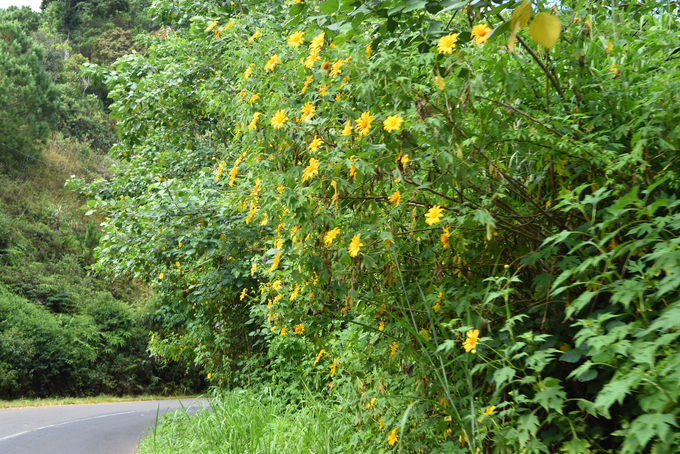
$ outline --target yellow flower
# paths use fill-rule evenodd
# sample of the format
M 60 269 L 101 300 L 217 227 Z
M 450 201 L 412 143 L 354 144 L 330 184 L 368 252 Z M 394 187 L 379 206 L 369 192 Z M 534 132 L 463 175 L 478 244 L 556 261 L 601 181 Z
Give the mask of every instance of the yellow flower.
M 339 227 L 336 227 L 325 234 L 323 239 L 327 246 L 331 246 L 334 240 L 340 232 L 340 231 Z
M 207 376 L 208 379 L 212 378 L 211 377 L 211 373 L 208 373 Z
M 253 263 L 251 267 L 251 277 L 255 275 L 254 274 L 256 270 L 258 265 L 256 264 L 258 263 Z
M 494 405 L 485 410 L 483 415 L 479 420 L 478 418 L 478 422 L 482 422 L 486 416 L 488 416 L 493 413 L 496 407 L 495 405 Z
M 360 241 L 361 234 L 356 234 L 353 238 L 348 249 L 350 257 L 355 257 L 357 256 L 360 249 L 363 245 Z
M 282 328 L 280 332 L 280 336 L 282 336 L 286 335 L 286 328 L 284 328 L 286 327 Z
M 398 350 L 399 344 L 399 343 L 395 341 L 394 343 L 390 345 L 390 357 L 394 356 Z
M 320 49 L 323 45 L 325 37 L 325 33 L 321 32 L 320 34 L 313 38 L 309 46 L 310 50 Z
M 244 79 L 248 79 L 252 74 L 253 71 L 251 66 L 250 66 L 245 70 L 244 75 Z
M 240 295 L 240 300 L 243 300 L 245 297 L 247 293 L 248 289 L 246 288 L 245 287 Z
M 246 224 L 249 224 L 252 220 L 255 214 L 258 210 L 257 206 L 253 203 L 251 203 L 250 208 L 250 210 L 248 215 L 244 220 Z
M 401 196 L 400 191 L 397 191 L 387 200 L 391 203 L 396 203 L 396 205 L 394 206 L 399 206 Z
M 349 121 L 347 121 L 344 126 L 344 128 L 342 132 L 342 136 L 351 136 L 352 131 L 351 122 Z
M 327 93 L 328 86 L 326 84 L 322 84 L 321 88 L 319 89 L 319 93 L 322 95 L 326 95 Z
M 219 20 L 214 20 L 205 30 L 206 32 L 211 30 L 218 24 Z
M 220 29 L 215 29 L 216 40 L 219 40 L 219 38 L 221 31 Z
M 434 311 L 436 312 L 440 310 L 441 308 L 441 303 L 442 302 L 438 301 L 437 302 L 433 307 Z
M 394 115 L 388 117 L 383 123 L 384 129 L 388 132 L 399 131 L 402 123 L 404 119 L 398 115 Z
M 300 31 L 297 31 L 289 36 L 287 41 L 287 45 L 288 44 L 297 49 L 304 41 L 304 32 Z
M 614 45 L 613 47 L 613 43 L 609 42 L 608 41 L 605 48 L 605 52 L 607 55 L 609 54 L 613 51 Z
M 359 130 L 358 134 L 361 136 L 366 136 L 370 129 L 371 122 L 375 120 L 368 110 L 361 115 L 359 119 L 354 121 L 357 123 L 357 129 Z
M 276 64 L 280 63 L 282 61 L 281 60 L 276 53 L 270 59 L 265 66 L 265 70 L 266 72 L 270 71 L 274 71 L 273 70 Z
M 301 94 L 304 94 L 306 91 L 308 87 L 313 80 L 313 76 L 309 75 L 306 80 L 303 88 L 301 92 Z
M 371 42 L 367 45 L 366 49 L 367 57 L 370 58 L 372 54 L 372 50 L 371 48 L 372 42 Z
M 227 24 L 223 30 L 224 31 L 225 31 L 232 27 L 235 23 L 235 21 L 231 20 L 233 21 L 231 21 Z
M 474 26 L 472 30 L 471 35 L 477 45 L 481 45 L 482 43 L 486 43 L 492 31 L 492 29 L 485 24 L 480 24 Z
M 273 261 L 272 265 L 269 270 L 268 272 L 271 273 L 279 267 L 281 256 L 281 252 L 278 252 Z
M 379 430 L 382 430 L 384 428 L 384 424 L 382 414 L 379 421 Z
M 317 48 L 315 49 L 310 50 L 310 53 L 307 57 L 304 62 L 304 66 L 309 69 L 313 68 L 314 63 L 319 60 L 319 53 L 320 49 Z
M 161 281 L 164 277 L 164 273 L 160 273 L 159 275 L 159 279 L 161 279 Z
M 378 329 L 380 330 L 378 331 L 383 331 L 385 327 L 385 323 L 383 322 L 381 322 Z
M 444 249 L 448 249 L 450 245 L 450 241 L 449 237 L 450 233 L 449 231 L 450 227 L 446 226 L 448 227 L 443 227 L 444 234 L 443 232 L 441 235 L 441 241 L 443 248 Z
M 315 137 L 315 138 L 309 145 L 310 151 L 312 152 L 316 152 L 318 148 L 322 143 L 323 145 L 323 140 L 317 137 Z
M 259 93 L 253 93 L 250 98 L 249 103 L 253 104 L 254 103 L 259 99 Z
M 253 117 L 253 118 L 248 127 L 249 132 L 253 130 L 253 129 L 257 129 L 257 122 L 261 114 L 260 112 L 256 112 Z
M 341 67 L 351 59 L 351 57 L 350 57 L 346 59 L 341 59 L 337 61 L 333 64 L 329 74 L 332 78 L 334 78 L 341 73 Z
M 426 219 L 426 223 L 431 226 L 432 225 L 440 222 L 440 220 L 443 216 L 443 209 L 439 205 L 435 205 L 425 215 Z
M 314 362 L 314 365 L 315 367 L 320 360 L 322 356 L 325 352 L 325 350 L 323 349 L 321 349 Z
M 176 263 L 177 268 L 178 267 L 180 267 L 180 263 L 178 260 Z
M 397 428 L 394 428 L 388 437 L 388 443 L 392 446 L 398 441 L 398 437 L 396 433 L 397 432 Z
M 319 162 L 319 161 L 313 158 L 311 158 L 309 164 L 304 170 L 302 175 L 303 181 L 313 178 L 314 175 L 318 174 Z
M 402 164 L 402 165 L 406 166 L 410 160 L 408 156 L 409 155 L 403 155 L 400 160 Z
M 252 43 L 253 41 L 259 37 L 261 33 L 260 30 L 258 30 L 247 40 Z
M 452 54 L 454 48 L 455 48 L 458 37 L 459 34 L 451 34 L 444 36 L 439 39 L 438 46 L 438 53 L 443 54 Z
M 272 126 L 276 129 L 280 129 L 288 118 L 285 113 L 286 112 L 282 109 L 281 109 L 276 112 L 276 114 L 272 117 L 271 122 Z
M 303 335 L 305 330 L 305 328 L 303 324 L 299 324 L 295 326 L 295 332 L 299 335 Z
M 618 74 L 620 71 L 620 69 L 616 67 L 616 63 L 612 63 L 609 70 L 612 74 L 612 78 L 616 78 Z
M 296 284 L 295 290 L 294 291 L 291 295 L 290 297 L 290 301 L 293 301 L 298 296 L 300 288 L 299 284 Z
M 356 179 L 357 170 L 356 166 L 352 163 L 351 165 L 350 163 L 350 170 L 349 174 L 350 178 Z
M 316 110 L 315 106 L 313 105 L 309 102 L 307 102 L 301 109 L 301 113 L 303 114 L 301 118 L 302 121 L 306 121 L 310 120 L 313 116 Z
M 479 330 L 471 330 L 466 333 L 467 339 L 464 341 L 463 346 L 466 352 L 471 352 L 469 351 L 474 350 L 479 340 Z
M 337 364 L 338 357 L 334 358 L 333 363 L 330 367 L 330 372 L 331 376 L 334 376 L 336 372 Z

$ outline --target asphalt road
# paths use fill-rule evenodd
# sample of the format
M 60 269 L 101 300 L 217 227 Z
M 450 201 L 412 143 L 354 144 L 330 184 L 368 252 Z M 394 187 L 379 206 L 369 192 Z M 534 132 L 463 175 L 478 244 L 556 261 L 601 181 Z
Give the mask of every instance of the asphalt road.
M 161 414 L 181 407 L 179 400 L 154 401 L 35 407 L 0 409 L 0 454 L 133 454 L 149 428 L 155 424 L 157 409 Z M 204 399 L 195 400 L 185 399 L 181 403 L 192 413 L 208 405 L 208 401 Z

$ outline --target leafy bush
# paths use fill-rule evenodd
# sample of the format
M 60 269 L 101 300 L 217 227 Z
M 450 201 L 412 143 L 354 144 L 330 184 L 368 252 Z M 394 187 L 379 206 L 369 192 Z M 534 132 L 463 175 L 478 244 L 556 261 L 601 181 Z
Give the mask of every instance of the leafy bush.
M 161 354 L 202 364 L 221 386 L 275 384 L 274 391 L 293 403 L 303 398 L 299 386 L 337 398 L 354 418 L 353 452 L 378 452 L 390 449 L 430 452 L 672 452 L 679 447 L 677 342 L 676 203 L 680 117 L 677 5 L 651 2 L 622 9 L 590 2 L 564 2 L 554 6 L 449 2 L 329 0 L 321 3 L 250 2 L 213 8 L 203 2 L 156 2 L 151 9 L 164 32 L 143 42 L 150 54 L 123 56 L 113 70 L 87 65 L 86 74 L 106 78 L 121 142 L 112 152 L 125 162 L 110 181 L 70 182 L 107 218 L 96 269 L 146 280 L 157 288 L 164 323 L 153 343 Z M 246 331 L 253 348 L 232 348 Z M 249 373 L 236 372 L 231 364 L 243 365 Z

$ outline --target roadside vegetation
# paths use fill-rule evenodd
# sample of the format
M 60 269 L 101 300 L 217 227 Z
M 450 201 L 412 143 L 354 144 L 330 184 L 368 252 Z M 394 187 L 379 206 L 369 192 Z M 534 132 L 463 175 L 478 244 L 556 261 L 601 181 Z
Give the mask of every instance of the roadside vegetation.
M 198 398 L 202 396 L 181 394 L 176 396 L 172 395 L 151 394 L 133 395 L 114 395 L 101 394 L 91 397 L 59 397 L 37 398 L 22 398 L 11 400 L 0 401 L 0 409 L 9 408 L 21 408 L 26 407 L 49 406 L 72 405 L 110 403 L 126 402 L 149 401 L 165 400 L 178 398 L 187 399 Z
M 16 406 L 17 402 L 4 399 L 107 395 L 137 395 L 151 393 L 170 395 L 196 392 L 205 383 L 193 365 L 165 361 L 150 354 L 147 348 L 153 325 L 146 308 L 153 302 L 153 292 L 147 285 L 124 278 L 114 279 L 93 273 L 94 251 L 101 237 L 100 217 L 85 215 L 83 198 L 64 188 L 64 182 L 73 175 L 89 181 L 110 176 L 109 168 L 117 162 L 106 155 L 117 139 L 106 108 L 106 91 L 101 85 L 81 76 L 79 66 L 88 59 L 80 53 L 87 45 L 73 33 L 69 39 L 54 26 L 55 17 L 32 12 L 29 8 L 0 8 L 0 400 L 0 406 Z M 100 34 L 116 26 L 127 27 L 127 33 L 140 31 L 126 13 L 111 11 L 109 15 L 98 16 L 103 22 L 78 25 L 78 34 L 98 28 Z M 100 62 L 111 62 L 134 47 L 128 47 Z M 103 45 L 108 41 L 99 39 L 93 42 Z
M 247 390 L 236 390 L 220 394 L 211 400 L 212 412 L 202 411 L 190 417 L 183 409 L 164 415 L 160 423 L 150 430 L 138 453 L 143 454 L 163 454 L 192 452 L 230 454 L 254 453 L 271 454 L 281 453 L 304 454 L 311 452 L 322 454 L 350 452 L 348 442 L 354 431 L 348 413 L 340 406 L 329 406 L 327 402 L 319 401 L 314 398 L 310 401 L 304 401 L 302 407 L 287 405 L 265 388 L 257 391 Z
M 155 32 L 136 35 L 136 49 L 108 64 L 83 63 L 79 77 L 109 94 L 106 102 L 118 136 L 109 156 L 117 162 L 108 175 L 90 178 L 78 173 L 66 183 L 103 227 L 93 253 L 93 270 L 125 285 L 147 285 L 154 291 L 145 315 L 151 328 L 150 353 L 169 362 L 202 369 L 215 390 L 214 413 L 173 413 L 160 420 L 140 449 L 143 453 L 199 452 L 526 453 L 667 453 L 680 451 L 680 202 L 676 196 L 680 185 L 680 9 L 674 2 L 479 2 L 399 0 L 251 1 L 220 2 L 157 0 L 148 8 Z

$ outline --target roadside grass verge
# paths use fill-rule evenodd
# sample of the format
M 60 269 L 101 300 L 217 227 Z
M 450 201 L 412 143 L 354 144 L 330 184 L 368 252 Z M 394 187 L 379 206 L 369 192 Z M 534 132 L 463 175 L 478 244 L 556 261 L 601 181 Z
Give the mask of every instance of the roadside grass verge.
M 204 396 L 192 395 L 183 395 L 179 396 L 171 395 L 153 395 L 147 394 L 136 396 L 122 396 L 102 395 L 91 397 L 63 397 L 41 398 L 24 398 L 12 400 L 0 400 L 0 409 L 11 408 L 45 406 L 70 405 L 108 403 L 125 402 L 147 401 L 164 400 L 187 399 L 195 399 Z
M 267 393 L 256 394 L 250 391 L 239 390 L 218 395 L 211 400 L 212 412 L 207 411 L 199 412 L 190 417 L 186 411 L 180 410 L 165 414 L 149 431 L 148 435 L 139 448 L 137 454 L 162 454 L 195 452 L 229 454 L 243 453 L 278 454 L 284 452 L 288 454 L 327 454 L 347 451 L 352 423 L 345 414 L 335 410 L 327 402 L 311 399 L 296 406 L 285 405 Z

